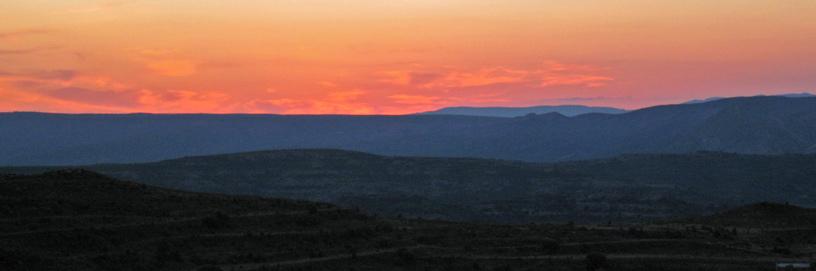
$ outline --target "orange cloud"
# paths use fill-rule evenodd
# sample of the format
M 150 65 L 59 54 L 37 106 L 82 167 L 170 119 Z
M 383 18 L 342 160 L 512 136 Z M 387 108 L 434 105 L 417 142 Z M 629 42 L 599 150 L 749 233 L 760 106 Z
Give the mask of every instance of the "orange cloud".
M 148 68 L 157 73 L 164 76 L 177 77 L 189 76 L 196 73 L 197 69 L 196 64 L 192 62 L 187 60 L 171 59 L 165 60 L 158 60 L 150 61 L 146 64 Z
M 0 32 L 0 40 L 5 39 L 14 39 L 27 36 L 47 34 L 55 32 L 56 31 L 52 29 L 40 28 L 33 28 L 31 29 L 23 29 L 5 32 Z
M 457 68 L 451 68 L 431 69 L 427 71 L 409 70 L 392 70 L 379 73 L 380 81 L 384 83 L 430 89 L 443 89 L 479 87 L 502 84 L 514 84 L 537 85 L 541 87 L 564 86 L 602 87 L 615 79 L 611 76 L 603 74 L 600 68 L 584 65 L 569 65 L 552 61 L 548 61 L 532 69 L 516 68 L 510 68 L 502 66 L 492 67 L 484 67 L 475 69 Z
M 180 90 L 174 90 L 158 91 L 145 89 L 139 91 L 138 102 L 142 108 L 148 108 L 153 111 L 172 113 L 188 113 L 192 112 L 199 113 L 225 113 L 232 112 L 229 102 L 230 97 L 224 93 L 219 91 L 202 91 Z
M 438 104 L 444 100 L 443 98 L 434 96 L 429 96 L 406 94 L 397 94 L 395 95 L 387 96 L 397 104 L 416 105 L 429 105 Z
M 547 61 L 545 65 L 544 69 L 536 71 L 536 76 L 539 76 L 541 81 L 540 84 L 542 87 L 557 86 L 581 86 L 593 88 L 601 87 L 606 85 L 612 81 L 615 81 L 613 77 L 601 74 L 601 68 L 585 65 L 569 65 L 562 63 L 551 61 Z
M 59 47 L 34 47 L 36 48 L 14 49 L 0 49 L 0 56 L 5 55 L 26 55 L 56 49 Z
M 546 76 L 542 78 L 541 85 L 543 87 L 565 85 L 580 85 L 588 87 L 600 87 L 604 86 L 615 79 L 605 76 L 581 75 L 568 75 L 566 76 Z
M 7 92 L 18 92 L 17 98 L 21 102 L 36 100 L 54 105 L 59 104 L 70 104 L 78 108 L 105 108 L 105 112 L 118 111 L 125 111 L 129 108 L 138 107 L 137 99 L 138 95 L 130 89 L 114 87 L 110 82 L 90 76 L 80 74 L 72 70 L 56 70 L 54 71 L 39 71 L 26 73 L 8 74 L 0 77 L 0 81 Z
M 517 71 L 505 69 L 500 66 L 495 68 L 482 68 L 475 70 L 457 69 L 443 68 L 429 71 L 419 70 L 396 70 L 381 72 L 379 73 L 380 81 L 385 83 L 426 88 L 457 88 L 490 85 L 494 84 L 518 82 L 522 80 L 528 74 L 522 71 Z
M 453 71 L 438 80 L 431 81 L 423 86 L 427 88 L 436 88 L 440 87 L 447 88 L 457 88 L 483 86 L 497 84 L 516 83 L 526 81 L 530 71 L 509 69 L 502 67 L 495 67 L 491 68 L 482 68 L 475 71 Z
M 411 64 L 411 69 L 388 69 L 384 72 L 374 72 L 375 81 L 358 80 L 365 75 L 347 74 L 301 85 L 265 84 L 254 93 L 243 95 L 237 93 L 248 92 L 239 85 L 237 89 L 217 90 L 224 88 L 207 83 L 220 77 L 197 77 L 204 81 L 198 85 L 182 85 L 163 87 L 161 77 L 193 75 L 198 72 L 194 64 L 183 61 L 167 60 L 178 56 L 175 52 L 167 50 L 137 50 L 137 59 L 156 74 L 140 76 L 150 79 L 148 84 L 138 80 L 122 80 L 96 72 L 81 72 L 74 70 L 37 71 L 24 74 L 0 75 L 0 81 L 11 82 L 15 89 L 35 94 L 56 105 L 56 99 L 62 103 L 85 104 L 79 108 L 104 107 L 107 112 L 236 112 L 302 114 L 402 114 L 432 110 L 440 107 L 462 105 L 483 105 L 506 104 L 520 96 L 539 97 L 549 89 L 562 87 L 597 88 L 612 80 L 611 76 L 606 76 L 603 69 L 593 67 L 549 62 L 528 68 L 503 66 L 470 68 Z M 306 90 L 300 94 L 296 89 Z
M 161 76 L 176 77 L 183 77 L 192 75 L 197 73 L 199 64 L 192 60 L 181 57 L 173 50 L 149 49 L 139 49 L 137 50 L 133 50 L 136 54 L 134 58 L 137 62 L 143 63 L 149 70 Z
M 257 101 L 253 102 L 254 106 L 263 109 L 267 112 L 276 112 L 284 114 L 373 114 L 378 113 L 373 106 L 360 99 L 366 92 L 359 90 L 351 90 L 349 91 L 339 91 L 330 93 L 327 95 L 309 98 L 282 98 Z
M 344 1 L 314 0 L 315 5 L 304 5 L 297 1 L 249 1 L 240 5 L 224 5 L 218 1 L 198 1 L 191 12 L 174 12 L 190 6 L 184 1 L 93 0 L 64 3 L 68 1 L 4 1 L 0 40 L 0 71 L 0 110 L 46 110 L 72 112 L 206 112 L 399 114 L 457 105 L 496 106 L 520 106 L 572 102 L 633 108 L 709 96 L 727 96 L 808 91 L 816 87 L 816 54 L 812 54 L 816 32 L 812 19 L 816 7 L 810 0 L 780 4 L 773 1 L 745 1 L 739 7 L 712 1 L 691 4 L 664 2 L 645 5 L 642 0 L 600 1 L 578 6 L 564 1 L 450 1 L 402 1 L 398 4 L 377 4 L 372 1 Z M 49 28 L 29 27 L 47 21 Z
M 0 89 L 8 99 L 6 103 L 0 110 L 25 104 L 35 101 L 45 108 L 58 108 L 54 111 L 77 112 L 89 112 L 82 110 L 91 110 L 90 112 L 159 112 L 172 113 L 195 112 L 231 112 L 232 106 L 228 101 L 231 97 L 222 91 L 162 90 L 148 89 L 130 85 L 105 76 L 84 74 L 71 70 L 57 70 L 55 71 L 40 71 L 25 73 L 14 73 L 0 72 Z M 71 110 L 58 109 L 63 106 L 70 106 Z

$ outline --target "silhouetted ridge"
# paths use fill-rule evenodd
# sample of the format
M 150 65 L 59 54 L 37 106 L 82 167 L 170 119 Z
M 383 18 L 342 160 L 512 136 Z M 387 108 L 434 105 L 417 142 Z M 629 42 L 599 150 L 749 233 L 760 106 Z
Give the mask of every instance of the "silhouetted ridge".
M 699 151 L 719 151 L 752 154 L 813 153 L 816 148 L 816 98 L 745 97 L 695 104 L 658 106 L 620 114 L 585 114 L 569 117 L 554 113 L 507 118 L 442 115 L 371 116 L 199 115 L 68 115 L 23 113 L 0 114 L 0 165 L 75 165 L 80 164 L 146 162 L 193 156 L 275 149 L 344 149 L 384 155 L 448 157 L 471 157 L 542 162 L 606 158 L 628 153 L 685 153 Z

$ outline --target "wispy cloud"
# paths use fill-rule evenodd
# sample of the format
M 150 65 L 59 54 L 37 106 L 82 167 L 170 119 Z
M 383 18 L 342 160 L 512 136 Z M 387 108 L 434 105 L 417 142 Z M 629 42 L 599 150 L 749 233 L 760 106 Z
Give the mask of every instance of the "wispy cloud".
M 175 50 L 153 49 L 138 49 L 136 50 L 129 50 L 135 54 L 133 58 L 138 62 L 142 63 L 147 69 L 159 75 L 170 77 L 181 77 L 193 75 L 198 71 L 199 65 L 196 61 L 182 57 Z
M 51 46 L 53 47 L 39 47 L 20 49 L 0 49 L 0 55 L 24 55 L 31 54 L 58 49 L 61 47 Z
M 0 103 L 0 108 L 11 106 L 19 111 L 26 103 L 36 102 L 38 108 L 55 110 L 65 112 L 166 112 L 170 113 L 191 112 L 228 112 L 232 106 L 228 101 L 231 97 L 223 91 L 210 91 L 175 89 L 151 89 L 122 82 L 106 76 L 85 73 L 74 70 L 44 70 L 40 71 L 16 72 L 0 71 L 0 93 L 9 99 Z
M 15 30 L 4 32 L 0 32 L 0 40 L 5 39 L 13 39 L 27 36 L 47 34 L 53 33 L 57 31 L 53 29 L 41 28 L 32 28 L 30 29 L 23 29 Z
M 539 65 L 531 68 L 508 67 L 500 66 L 474 68 L 433 68 L 421 67 L 404 70 L 390 70 L 379 72 L 378 78 L 382 82 L 397 85 L 403 85 L 427 89 L 479 87 L 502 84 L 522 84 L 544 88 L 560 86 L 571 86 L 595 88 L 605 86 L 615 79 L 604 73 L 603 69 L 587 65 L 574 65 L 551 61 L 546 61 Z
M 133 107 L 138 105 L 138 92 L 128 91 L 123 92 L 100 89 L 93 89 L 77 87 L 58 87 L 56 88 L 44 88 L 40 90 L 40 93 L 51 97 L 69 101 L 84 103 L 99 104 L 124 107 Z
M 92 5 L 64 10 L 65 13 L 92 13 L 99 12 L 127 5 L 137 1 L 131 0 L 118 0 L 116 1 L 103 1 L 94 5 Z
M 371 114 L 378 113 L 377 109 L 371 104 L 362 99 L 370 93 L 359 90 L 350 90 L 346 91 L 336 91 L 323 96 L 303 98 L 283 98 L 253 101 L 253 106 L 267 112 L 274 112 L 288 114 Z
M 41 81 L 56 80 L 60 80 L 65 81 L 70 80 L 74 78 L 79 74 L 77 70 L 63 69 L 56 70 L 43 70 L 28 72 L 11 72 L 0 70 L 0 80 L 36 80 Z

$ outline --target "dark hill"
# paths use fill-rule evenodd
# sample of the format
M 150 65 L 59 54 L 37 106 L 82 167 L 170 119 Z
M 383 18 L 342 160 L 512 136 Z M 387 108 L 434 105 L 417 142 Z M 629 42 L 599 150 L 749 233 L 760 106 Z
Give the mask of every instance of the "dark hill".
M 358 207 L 376 214 L 414 216 L 454 220 L 504 222 L 579 221 L 630 221 L 690 214 L 705 214 L 727 207 L 762 201 L 790 202 L 807 206 L 816 205 L 816 185 L 816 155 L 746 155 L 708 152 L 689 154 L 653 154 L 627 155 L 608 159 L 548 164 L 465 158 L 392 157 L 337 150 L 281 150 L 174 159 L 155 163 L 98 165 L 88 168 L 120 178 L 163 187 L 204 192 L 255 195 L 329 202 L 348 207 Z M 36 168 L 15 168 L 3 170 L 14 172 L 37 172 Z
M 0 215 L 7 217 L 73 216 L 82 215 L 142 216 L 147 222 L 152 218 L 163 218 L 197 216 L 217 211 L 226 213 L 237 214 L 249 211 L 304 210 L 322 206 L 317 204 L 287 200 L 262 199 L 255 197 L 229 197 L 218 194 L 200 194 L 153 187 L 138 183 L 121 181 L 90 171 L 78 169 L 66 169 L 68 170 L 51 171 L 38 175 L 15 175 L 0 177 Z M 166 213 L 171 209 L 174 213 Z M 327 205 L 321 207 L 326 208 L 331 206 Z
M 452 157 L 474 157 L 545 162 L 613 157 L 624 153 L 685 153 L 699 151 L 717 151 L 754 154 L 815 153 L 816 149 L 816 97 L 794 98 L 768 96 L 724 99 L 706 103 L 660 106 L 618 114 L 589 113 L 573 117 L 565 117 L 554 113 L 511 118 L 439 115 L 381 116 L 292 116 L 270 115 L 72 115 L 30 113 L 14 113 L 0 114 L 0 165 L 42 165 L 145 162 L 187 156 L 275 149 L 310 148 L 337 148 L 389 155 Z
M 0 264 L 3 270 L 193 270 L 194 266 L 237 261 L 249 255 L 249 251 L 284 250 L 277 246 L 284 246 L 297 251 L 289 254 L 280 253 L 273 257 L 298 257 L 320 247 L 313 242 L 301 240 L 258 236 L 252 235 L 265 232 L 314 231 L 343 228 L 337 224 L 360 229 L 366 223 L 376 225 L 363 215 L 326 204 L 286 200 L 193 193 L 153 187 L 142 184 L 119 181 L 90 171 L 69 169 L 49 172 L 38 175 L 6 175 L 0 178 Z
M 516 222 L 527 217 L 526 211 L 492 211 L 497 208 L 510 208 L 518 203 L 536 201 L 541 205 L 563 206 L 556 191 L 560 185 L 573 186 L 581 182 L 574 173 L 558 172 L 547 166 L 520 162 L 463 158 L 425 158 L 380 156 L 357 152 L 333 150 L 280 150 L 211 156 L 181 158 L 154 163 L 127 165 L 99 165 L 90 168 L 124 179 L 141 181 L 152 185 L 197 191 L 237 194 L 247 194 L 330 202 L 349 207 L 358 206 L 374 213 L 460 220 L 472 220 Z M 547 217 L 563 217 L 566 213 L 551 213 Z M 495 206 L 499 203 L 508 207 Z
M 707 232 L 672 229 L 650 224 L 601 226 L 562 225 L 493 225 L 398 219 L 380 219 L 324 204 L 249 197 L 183 192 L 121 181 L 83 170 L 64 170 L 36 175 L 5 175 L 0 178 L 0 206 L 7 207 L 0 215 L 0 264 L 7 271 L 75 271 L 119 270 L 126 271 L 187 270 L 274 270 L 283 271 L 384 270 L 528 270 L 556 264 L 565 270 L 585 270 L 587 254 L 600 255 L 612 266 L 621 270 L 692 270 L 709 269 L 714 264 L 718 270 L 762 270 L 780 260 L 802 260 L 796 256 L 809 251 L 806 237 L 782 244 L 762 235 L 730 235 L 727 231 Z M 246 161 L 251 155 L 230 156 L 237 161 Z M 264 153 L 275 157 L 301 154 Z

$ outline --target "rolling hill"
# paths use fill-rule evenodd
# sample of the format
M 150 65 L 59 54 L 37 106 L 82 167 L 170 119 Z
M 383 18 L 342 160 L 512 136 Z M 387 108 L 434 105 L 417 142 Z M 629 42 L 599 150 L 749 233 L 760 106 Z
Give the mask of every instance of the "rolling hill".
M 619 270 L 725 270 L 761 270 L 772 267 L 776 261 L 802 261 L 813 247 L 808 238 L 791 239 L 781 244 L 776 240 L 800 231 L 780 228 L 761 232 L 743 228 L 673 224 L 586 225 L 554 224 L 501 225 L 457 223 L 437 221 L 377 218 L 327 204 L 264 198 L 183 192 L 121 181 L 89 171 L 70 169 L 34 175 L 0 175 L 0 264 L 8 271 L 71 270 L 195 270 L 199 271 L 238 270 L 315 270 L 530 270 L 557 266 L 564 270 L 584 270 L 586 266 L 598 264 Z
M 450 220 L 519 223 L 551 221 L 642 221 L 646 219 L 708 213 L 728 207 L 762 201 L 789 202 L 815 207 L 816 155 L 747 155 L 706 152 L 690 154 L 655 154 L 625 155 L 616 158 L 548 164 L 465 158 L 394 157 L 339 150 L 279 150 L 210 156 L 190 157 L 151 163 L 94 165 L 87 168 L 115 177 L 173 189 L 242 195 L 254 195 L 328 202 L 347 207 L 359 207 L 371 213 L 392 216 L 435 218 Z M 49 168 L 5 168 L 0 172 L 35 173 Z
M 763 96 L 719 100 L 705 103 L 659 106 L 618 114 L 592 113 L 569 117 L 554 113 L 511 118 L 439 115 L 379 116 L 293 116 L 271 115 L 73 115 L 30 113 L 0 113 L 0 165 L 77 165 L 82 164 L 147 162 L 189 156 L 252 151 L 269 149 L 320 148 L 346 149 L 386 155 L 487 158 L 544 162 L 606 158 L 628 153 L 686 153 L 698 151 L 717 151 L 754 154 L 815 153 L 816 149 L 816 97 L 795 98 Z

